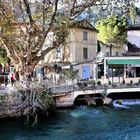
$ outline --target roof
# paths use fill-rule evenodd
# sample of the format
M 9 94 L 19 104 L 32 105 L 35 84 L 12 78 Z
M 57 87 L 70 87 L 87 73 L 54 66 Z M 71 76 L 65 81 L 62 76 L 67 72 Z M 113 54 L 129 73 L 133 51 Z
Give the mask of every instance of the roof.
M 128 31 L 135 30 L 140 30 L 140 24 L 135 24 L 137 25 L 132 25 L 127 28 Z
M 127 42 L 128 50 L 128 52 L 140 52 L 140 48 L 133 44 L 130 43 L 132 42 Z
M 70 65 L 74 66 L 83 64 L 92 63 L 96 60 L 94 59 L 90 60 L 87 60 L 79 62 L 76 62 Z
M 76 22 L 73 27 L 81 28 L 82 29 L 90 30 L 96 32 L 98 32 L 98 30 L 91 24 L 86 20 L 81 20 L 83 21 Z

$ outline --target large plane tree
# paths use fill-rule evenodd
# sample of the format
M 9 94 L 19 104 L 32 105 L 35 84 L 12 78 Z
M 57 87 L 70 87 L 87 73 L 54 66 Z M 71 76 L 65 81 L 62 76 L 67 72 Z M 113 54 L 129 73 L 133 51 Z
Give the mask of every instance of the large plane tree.
M 20 73 L 20 75 L 24 75 L 26 73 L 31 73 L 40 60 L 44 59 L 44 56 L 48 54 L 52 50 L 58 47 L 64 43 L 68 34 L 68 26 L 73 23 L 74 19 L 78 17 L 86 8 L 96 5 L 96 0 L 86 1 L 88 0 L 82 0 L 81 2 L 77 2 L 80 0 L 9 0 L 11 1 L 5 0 L 0 0 L 0 40 L 1 46 L 5 48 L 8 56 L 11 60 L 15 67 Z
M 103 5 L 104 0 L 0 0 L 0 41 L 0 45 L 6 49 L 8 56 L 18 72 L 19 71 L 20 75 L 24 75 L 28 73 L 31 73 L 40 60 L 44 59 L 44 56 L 54 49 L 61 46 L 65 42 L 68 35 L 68 31 L 69 27 L 78 17 L 85 10 L 96 5 Z

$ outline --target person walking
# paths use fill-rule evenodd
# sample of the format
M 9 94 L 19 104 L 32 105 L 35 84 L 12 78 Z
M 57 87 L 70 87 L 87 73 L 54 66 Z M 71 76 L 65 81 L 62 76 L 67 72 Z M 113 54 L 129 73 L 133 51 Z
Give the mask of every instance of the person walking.
M 4 83 L 5 83 L 5 87 L 7 87 L 8 83 L 8 76 L 5 76 Z
M 15 81 L 14 74 L 12 74 L 11 79 L 11 85 L 13 86 Z

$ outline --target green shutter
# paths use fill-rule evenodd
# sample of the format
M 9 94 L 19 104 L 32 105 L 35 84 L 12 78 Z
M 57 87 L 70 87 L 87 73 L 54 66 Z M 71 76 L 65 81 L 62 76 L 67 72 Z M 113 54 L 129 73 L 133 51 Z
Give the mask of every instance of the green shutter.
M 14 73 L 14 67 L 10 67 L 10 73 Z

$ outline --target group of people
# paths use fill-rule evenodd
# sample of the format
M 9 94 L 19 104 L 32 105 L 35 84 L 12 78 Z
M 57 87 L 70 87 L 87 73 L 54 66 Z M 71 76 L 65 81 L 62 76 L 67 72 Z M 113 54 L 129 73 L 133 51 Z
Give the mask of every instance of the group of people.
M 12 74 L 9 80 L 7 75 L 6 77 L 5 75 L 4 80 L 5 86 L 6 88 L 10 79 L 10 81 L 12 86 L 14 86 L 15 80 L 14 74 Z

